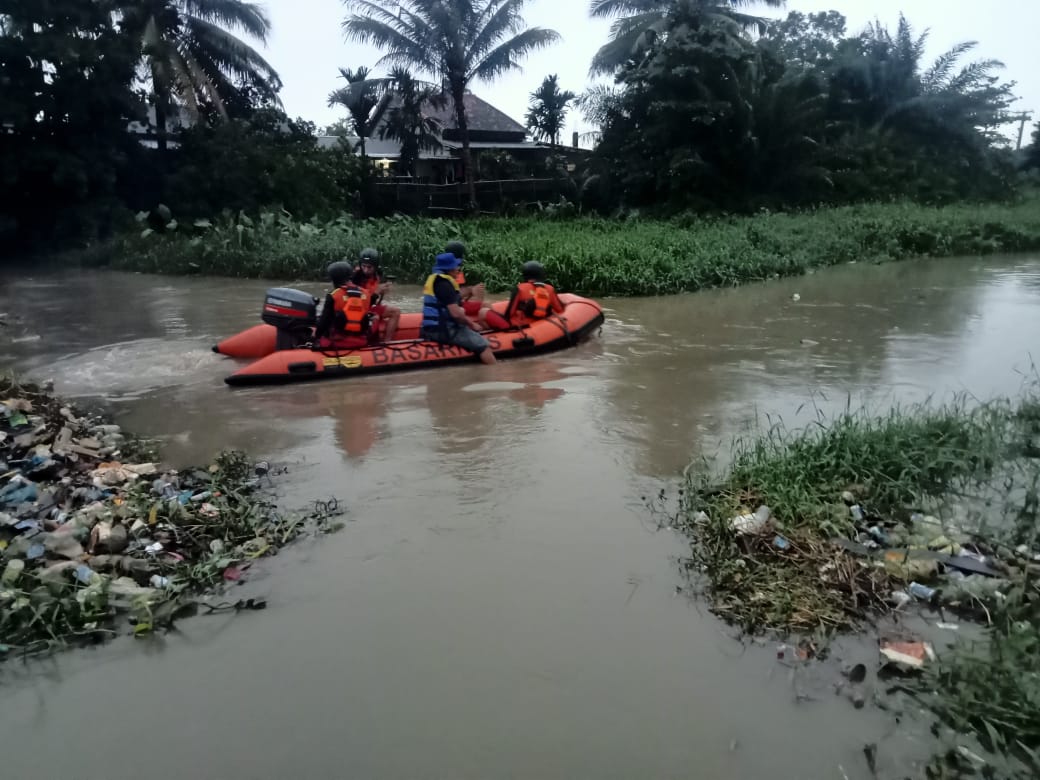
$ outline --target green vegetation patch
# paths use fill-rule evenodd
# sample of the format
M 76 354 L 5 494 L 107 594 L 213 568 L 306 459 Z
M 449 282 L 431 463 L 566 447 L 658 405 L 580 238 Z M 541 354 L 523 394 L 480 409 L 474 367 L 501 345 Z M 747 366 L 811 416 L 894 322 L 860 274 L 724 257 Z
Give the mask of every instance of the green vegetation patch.
M 1018 398 L 971 404 L 964 396 L 942 406 L 913 405 L 877 415 L 850 409 L 796 431 L 777 423 L 759 435 L 738 439 L 722 475 L 703 464 L 689 470 L 675 521 L 692 539 L 688 569 L 701 583 L 714 613 L 746 630 L 817 635 L 818 639 L 859 627 L 913 601 L 984 624 L 982 641 L 958 641 L 896 685 L 936 716 L 935 734 L 951 742 L 951 749 L 935 757 L 927 772 L 931 778 L 999 777 L 1030 778 L 1040 775 L 1040 422 L 1040 403 L 1034 387 Z M 965 746 L 965 735 L 971 736 L 978 754 Z
M 379 248 L 385 267 L 401 281 L 419 283 L 428 275 L 434 257 L 449 240 L 461 237 L 467 242 L 467 275 L 499 292 L 515 284 L 521 263 L 535 258 L 546 265 L 551 280 L 561 289 L 591 295 L 656 295 L 730 286 L 803 273 L 810 269 L 849 262 L 883 262 L 919 256 L 941 257 L 1040 250 L 1040 201 L 1029 199 L 1014 205 L 963 205 L 934 208 L 905 204 L 854 206 L 799 213 L 708 220 L 690 217 L 667 220 L 486 218 L 469 221 L 402 217 L 363 220 L 345 217 L 323 222 L 299 222 L 286 213 L 267 212 L 255 219 L 243 214 L 179 224 L 174 219 L 158 229 L 142 222 L 140 231 L 91 250 L 84 258 L 89 263 L 136 271 L 177 274 L 199 274 L 297 280 L 324 279 L 326 265 L 343 257 L 354 258 L 364 246 Z
M 1025 574 L 1012 547 L 1032 548 L 1036 533 L 1036 491 L 1040 481 L 1040 461 L 1036 459 L 1035 398 L 970 406 L 964 399 L 936 408 L 925 405 L 894 409 L 879 416 L 849 409 L 830 420 L 821 418 L 804 430 L 792 431 L 778 423 L 759 436 L 737 440 L 726 472 L 720 479 L 707 469 L 690 472 L 679 519 L 694 539 L 692 565 L 705 574 L 716 612 L 750 629 L 806 630 L 851 628 L 868 615 L 887 609 L 889 595 L 914 579 L 935 582 L 939 567 L 914 560 L 941 562 L 967 545 L 982 546 L 996 557 L 1007 558 L 999 573 L 1008 578 Z M 762 505 L 770 508 L 767 524 L 751 517 Z

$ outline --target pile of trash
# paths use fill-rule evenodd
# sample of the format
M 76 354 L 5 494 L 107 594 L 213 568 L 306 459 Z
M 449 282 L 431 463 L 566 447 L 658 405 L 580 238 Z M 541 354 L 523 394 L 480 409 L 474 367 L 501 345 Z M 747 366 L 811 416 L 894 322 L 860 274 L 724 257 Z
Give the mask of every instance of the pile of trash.
M 224 452 L 208 468 L 177 472 L 135 457 L 141 450 L 115 425 L 77 411 L 38 387 L 0 378 L 0 659 L 11 654 L 40 652 L 74 641 L 96 641 L 118 633 L 119 615 L 127 617 L 135 635 L 146 634 L 192 609 L 195 594 L 240 580 L 253 560 L 272 553 L 304 531 L 309 519 L 324 524 L 338 509 L 332 505 L 306 518 L 283 517 L 262 493 L 262 480 L 270 480 L 268 463 L 251 464 L 241 452 Z M 248 608 L 262 608 L 262 601 L 252 600 Z
M 713 521 L 704 511 L 692 515 L 693 527 L 713 532 L 701 533 L 688 567 L 707 574 L 712 587 L 713 611 L 753 632 L 762 629 L 804 631 L 852 629 L 865 618 L 903 610 L 916 603 L 942 613 L 945 609 L 967 618 L 987 621 L 992 608 L 1001 604 L 1015 583 L 1040 575 L 1040 552 L 1024 545 L 1014 548 L 988 542 L 978 534 L 959 531 L 933 516 L 915 512 L 905 520 L 885 519 L 862 504 L 851 491 L 835 497 L 833 527 L 850 526 L 855 529 L 851 537 L 822 535 L 817 528 L 791 528 L 766 505 Z
M 900 610 L 915 602 L 923 603 L 937 609 L 946 608 L 964 616 L 986 618 L 989 610 L 1004 600 L 1014 583 L 1040 575 L 1040 552 L 1024 544 L 1014 548 L 988 541 L 979 534 L 966 532 L 931 515 L 914 511 L 906 522 L 886 519 L 860 504 L 853 492 L 847 491 L 841 497 L 857 532 L 854 539 L 837 538 L 831 541 L 848 555 L 885 572 L 893 585 L 886 600 L 893 609 Z
M 743 512 L 723 522 L 713 522 L 705 512 L 697 512 L 693 517 L 694 526 L 699 529 L 700 542 L 693 546 L 688 568 L 706 574 L 711 585 L 712 611 L 724 619 L 741 625 L 750 633 L 766 630 L 803 632 L 836 631 L 853 628 L 864 615 L 884 609 L 889 583 L 885 573 L 854 560 L 812 531 L 789 528 L 764 505 L 753 512 Z

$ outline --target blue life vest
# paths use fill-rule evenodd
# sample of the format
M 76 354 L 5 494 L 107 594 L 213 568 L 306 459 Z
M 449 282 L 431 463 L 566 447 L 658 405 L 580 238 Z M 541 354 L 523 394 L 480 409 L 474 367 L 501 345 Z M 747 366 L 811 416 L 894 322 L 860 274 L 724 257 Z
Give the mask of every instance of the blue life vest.
M 446 306 L 440 303 L 434 292 L 434 284 L 438 278 L 446 280 L 451 283 L 455 291 L 456 303 L 461 301 L 459 284 L 453 276 L 445 273 L 434 273 L 429 276 L 424 284 L 423 295 L 423 318 L 421 324 L 422 330 L 431 330 L 441 332 L 446 332 L 448 323 L 454 320 Z

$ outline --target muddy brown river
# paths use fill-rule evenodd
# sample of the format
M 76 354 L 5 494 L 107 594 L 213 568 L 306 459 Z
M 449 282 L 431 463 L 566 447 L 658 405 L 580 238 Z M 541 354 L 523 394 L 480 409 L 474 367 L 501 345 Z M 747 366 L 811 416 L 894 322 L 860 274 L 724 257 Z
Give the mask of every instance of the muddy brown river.
M 277 485 L 287 508 L 335 496 L 347 506 L 346 528 L 331 536 L 302 542 L 257 566 L 246 588 L 269 599 L 267 612 L 192 618 L 166 637 L 67 653 L 36 663 L 0 666 L 0 768 L 10 778 L 742 778 L 870 779 L 863 743 L 879 743 L 878 777 L 904 777 L 929 750 L 923 726 L 899 725 L 871 703 L 858 712 L 823 679 L 805 680 L 777 660 L 773 643 L 741 642 L 700 603 L 676 592 L 686 543 L 647 512 L 639 498 L 672 486 L 693 455 L 710 452 L 758 419 L 796 426 L 851 402 L 882 409 L 893 403 L 967 391 L 981 397 L 1017 391 L 1029 374 L 1040 328 L 1040 258 L 1012 257 L 842 267 L 801 278 L 697 295 L 603 301 L 607 319 L 600 335 L 572 350 L 513 361 L 288 386 L 230 389 L 222 381 L 235 363 L 209 351 L 214 341 L 256 322 L 266 282 L 94 272 L 0 273 L 0 367 L 55 381 L 59 394 L 108 407 L 124 427 L 161 440 L 164 458 L 176 465 L 205 462 L 223 447 L 238 447 L 290 469 Z M 850 642 L 843 657 L 874 663 L 869 644 Z M 418 289 L 402 287 L 394 295 L 404 309 L 418 308 Z M 318 295 L 321 285 L 296 284 Z

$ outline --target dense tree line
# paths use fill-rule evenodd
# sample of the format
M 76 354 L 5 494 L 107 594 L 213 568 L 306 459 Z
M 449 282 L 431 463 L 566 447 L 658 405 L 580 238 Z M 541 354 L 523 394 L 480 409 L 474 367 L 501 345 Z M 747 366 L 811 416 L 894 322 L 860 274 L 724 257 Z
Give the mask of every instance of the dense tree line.
M 313 126 L 286 118 L 277 96 L 282 84 L 275 70 L 244 39 L 265 40 L 271 26 L 258 5 L 240 0 L 0 0 L 0 237 L 7 257 L 24 248 L 45 248 L 104 236 L 132 221 L 132 211 L 143 209 L 182 218 L 208 216 L 220 211 L 281 206 L 302 217 L 338 213 L 350 207 L 360 182 L 360 165 L 348 148 L 318 149 Z M 153 124 L 151 136 L 129 131 L 132 124 L 140 129 Z M 180 129 L 174 118 L 184 116 L 191 129 Z
M 1003 197 L 1012 193 L 1016 176 L 1010 150 L 996 143 L 998 129 L 1009 121 L 1012 84 L 1000 81 L 998 61 L 963 61 L 975 44 L 959 44 L 930 64 L 922 61 L 926 35 L 916 35 L 902 16 L 894 33 L 879 23 L 858 34 L 848 34 L 844 17 L 836 12 L 805 15 L 795 12 L 782 21 L 757 20 L 721 4 L 690 0 L 618 2 L 596 1 L 593 10 L 622 13 L 613 38 L 598 54 L 593 67 L 616 72 L 614 86 L 589 91 L 580 99 L 587 116 L 602 128 L 585 191 L 587 202 L 605 207 L 618 206 L 740 210 L 833 202 L 902 198 L 930 202 Z
M 319 149 L 312 124 L 286 117 L 279 100 L 281 78 L 249 42 L 265 42 L 271 24 L 259 5 L 241 0 L 0 0 L 0 239 L 8 249 L 94 239 L 132 223 L 132 212 L 164 206 L 180 221 L 230 211 L 281 207 L 304 219 L 351 210 L 365 196 L 369 174 L 364 139 L 374 134 L 402 144 L 401 170 L 412 171 L 421 151 L 438 148 L 440 128 L 424 108 L 451 103 L 462 136 L 464 173 L 511 170 L 506 154 L 472 163 L 463 94 L 476 81 L 488 82 L 519 66 L 526 54 L 559 40 L 556 31 L 526 25 L 523 12 L 528 0 L 345 0 L 344 38 L 375 43 L 392 71 L 378 79 L 365 67 L 341 70 L 345 83 L 328 96 L 346 115 L 336 134 L 350 130 L 363 139 L 353 149 L 344 142 Z M 552 74 L 534 93 L 526 121 L 534 137 L 556 145 L 572 103 L 599 127 L 596 149 L 574 174 L 586 209 L 726 210 L 731 211 L 901 198 L 930 202 L 1003 198 L 1013 193 L 1022 168 L 1040 169 L 1040 131 L 1015 163 L 997 131 L 1011 119 L 1012 85 L 1000 79 L 1000 62 L 967 60 L 974 44 L 959 44 L 930 64 L 923 60 L 925 39 L 902 17 L 893 32 L 879 24 L 851 33 L 837 11 L 768 20 L 749 14 L 750 0 L 590 0 L 590 15 L 615 19 L 610 38 L 591 62 L 590 73 L 614 75 L 613 85 L 588 91 L 576 100 Z M 128 129 L 151 127 L 149 138 Z
M 114 3 L 69 1 L 44 3 L 4 2 L 0 16 L 0 238 L 8 248 L 16 237 L 24 241 L 41 240 L 55 233 L 79 235 L 104 227 L 117 197 L 119 171 L 129 168 L 136 149 L 126 131 L 128 121 L 144 117 L 141 102 L 131 89 L 139 54 L 133 40 L 113 24 Z

